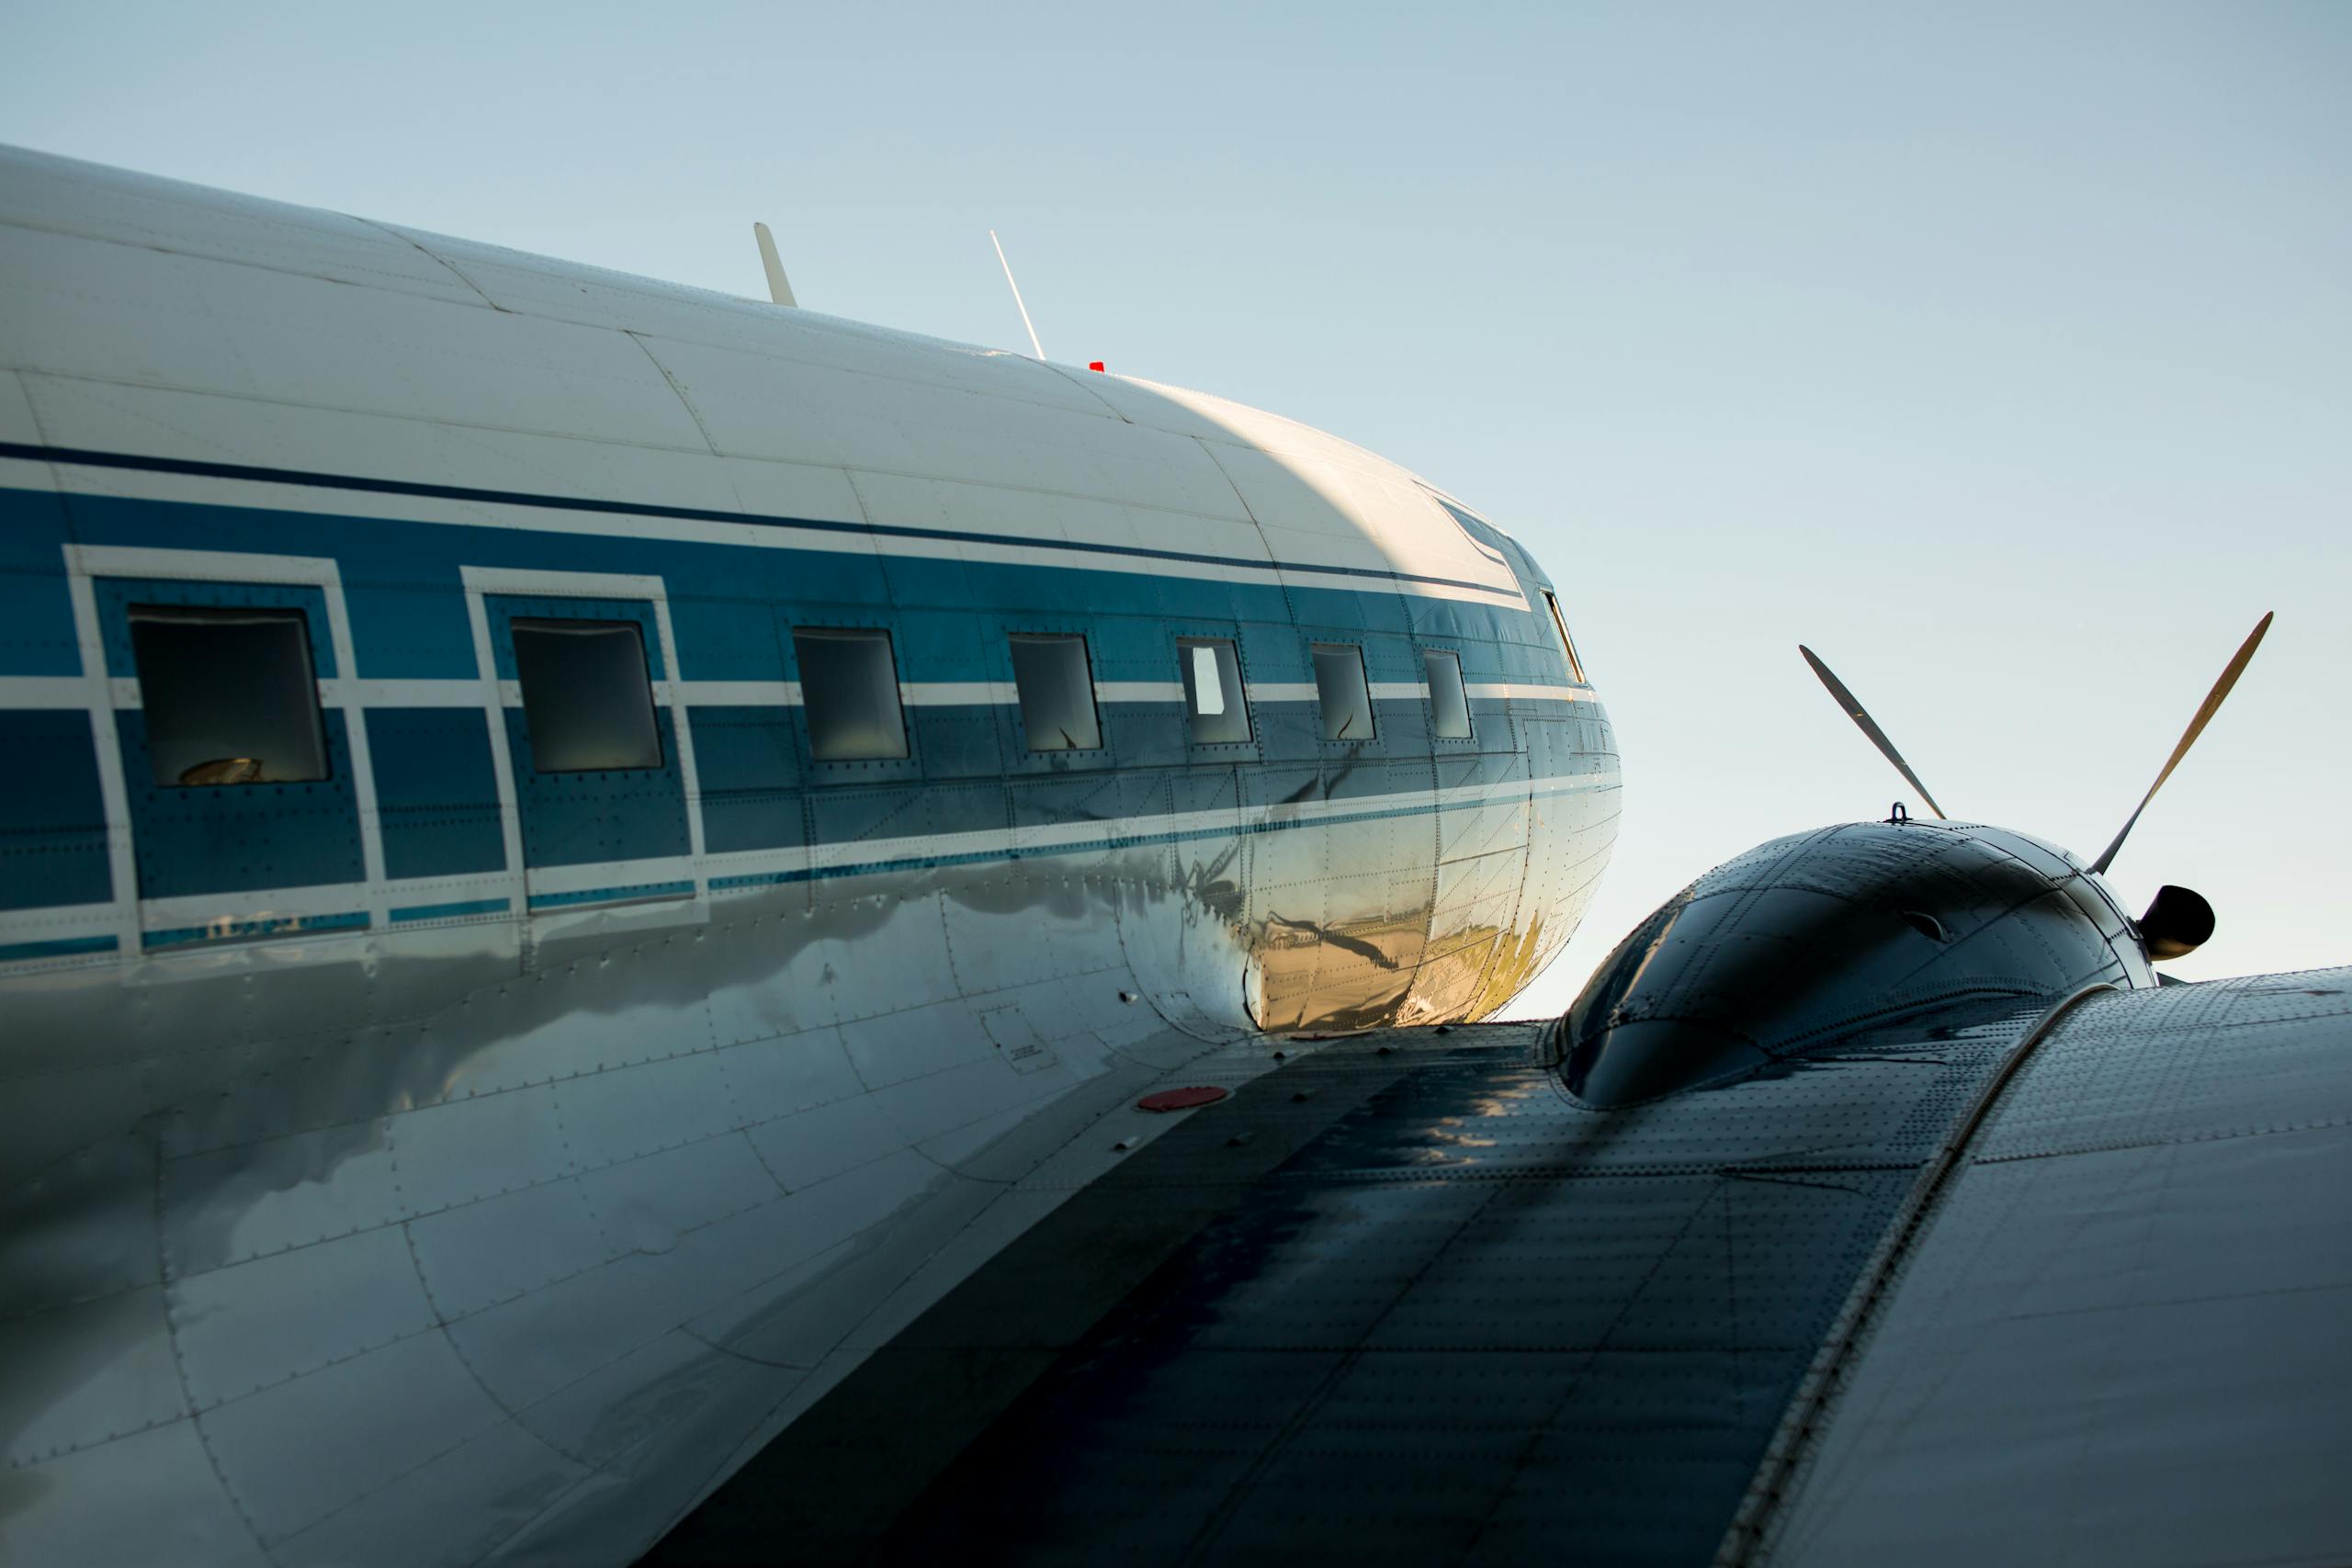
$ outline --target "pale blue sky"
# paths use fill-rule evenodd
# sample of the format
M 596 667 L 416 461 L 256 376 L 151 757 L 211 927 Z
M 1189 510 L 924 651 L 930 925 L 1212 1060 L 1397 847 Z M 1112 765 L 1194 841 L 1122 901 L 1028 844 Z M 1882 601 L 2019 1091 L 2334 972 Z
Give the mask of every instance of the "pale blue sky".
M 2279 623 L 2237 695 L 2134 834 L 2115 879 L 2135 901 L 2171 879 L 2212 897 L 2222 929 L 2188 976 L 2352 961 L 2352 836 L 2341 801 L 2352 744 L 2352 5 L 1835 6 L 818 7 L 540 4 L 360 7 L 16 0 L 0 71 L 0 140 L 752 295 L 762 291 L 749 221 L 772 222 L 804 304 L 859 319 L 1012 347 L 1023 338 L 984 231 L 1001 230 L 1050 355 L 1216 391 L 1328 428 L 1418 468 L 1516 531 L 1555 575 L 1625 747 L 1625 829 L 1599 908 L 1524 1007 L 1557 1009 L 1634 920 L 1693 874 L 1767 836 L 1883 811 L 1905 790 L 1812 682 L 1792 645 L 1809 640 L 1872 707 L 1949 808 L 2097 852 L 2134 803 L 2229 651 L 2266 608 Z

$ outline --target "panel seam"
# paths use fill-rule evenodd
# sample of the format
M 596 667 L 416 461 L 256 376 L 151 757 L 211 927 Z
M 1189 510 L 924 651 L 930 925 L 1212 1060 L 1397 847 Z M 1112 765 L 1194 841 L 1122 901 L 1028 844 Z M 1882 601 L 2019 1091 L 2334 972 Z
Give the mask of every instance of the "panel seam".
M 1904 1265 L 1907 1262 L 1954 1174 L 1967 1162 L 1973 1144 L 2010 1083 L 2041 1043 L 2076 1006 L 2096 994 L 2117 989 L 2108 982 L 2095 982 L 2071 993 L 2043 1012 L 1992 1074 L 1920 1174 L 1864 1267 L 1792 1398 L 1713 1560 L 1715 1568 L 1749 1568 L 1767 1560 L 1778 1539 L 1781 1506 L 1787 1501 L 1848 1370 L 1867 1339 Z

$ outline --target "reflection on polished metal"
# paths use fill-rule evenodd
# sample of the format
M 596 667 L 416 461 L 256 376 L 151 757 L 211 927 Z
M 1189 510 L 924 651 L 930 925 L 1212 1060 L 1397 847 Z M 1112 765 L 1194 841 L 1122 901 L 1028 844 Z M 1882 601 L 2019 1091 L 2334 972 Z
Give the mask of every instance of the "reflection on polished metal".
M 1653 913 L 1601 964 L 1566 1016 L 1565 1079 L 1570 1090 L 1593 1106 L 1619 1107 L 1763 1068 L 1821 1043 L 1963 1008 L 2003 1010 L 2052 1001 L 2091 984 L 2153 985 L 2147 953 L 2108 889 L 2064 851 L 2012 832 L 1969 824 L 1849 824 L 1771 841 L 1709 873 Z
M 1568 941 L 1616 835 L 1617 743 L 1533 560 L 1500 529 L 1371 453 L 1218 399 L 22 152 L 0 153 L 0 502 L 9 631 L 0 651 L 0 1549 L 11 1562 L 311 1564 L 923 1560 L 974 1551 L 1038 1562 L 1395 1562 L 2351 1561 L 2352 1314 L 2352 971 L 2155 988 L 2149 961 L 2202 940 L 2211 910 L 2168 887 L 2135 928 L 2091 867 L 2022 834 L 1896 818 L 1778 840 L 1703 877 L 1636 930 L 1559 1025 L 1481 1024 Z M 141 626 L 267 626 L 271 726 L 314 737 L 308 754 L 234 742 L 255 716 L 147 677 Z M 175 782 L 252 753 L 262 776 L 233 789 Z
M 1614 732 L 1554 629 L 1544 574 L 1510 537 L 1361 448 L 1213 398 L 33 154 L 0 151 L 0 497 L 12 557 L 0 729 L 13 748 L 0 875 L 0 1551 L 24 1563 L 624 1562 L 973 1269 L 1197 1111 L 1136 1111 L 1155 1089 L 1246 1083 L 1315 1049 L 1261 1034 L 1487 1016 L 1561 950 L 1592 897 L 1619 816 Z M 236 790 L 169 787 L 227 746 L 171 759 L 132 652 L 153 605 L 300 630 L 320 765 Z M 1474 740 L 1432 737 L 1420 627 L 1458 656 Z M 1358 649 L 1360 718 L 1326 739 L 1314 648 Z M 1018 649 L 1057 651 L 1052 705 L 1025 709 Z
M 1864 1026 L 1716 1089 L 1610 1111 L 1562 1095 L 1535 1023 L 1374 1032 L 1302 1056 L 1172 1126 L 906 1324 L 662 1543 L 649 1567 L 751 1562 L 933 1563 L 985 1540 L 992 1559 L 1040 1565 L 1234 1562 L 1769 1563 L 2343 1561 L 2352 1528 L 2335 1462 L 2352 1428 L 2352 1360 L 2340 1332 L 2352 1214 L 2335 1196 L 2352 1168 L 2352 971 L 2265 981 L 2098 991 L 2057 1010 L 2034 1003 Z

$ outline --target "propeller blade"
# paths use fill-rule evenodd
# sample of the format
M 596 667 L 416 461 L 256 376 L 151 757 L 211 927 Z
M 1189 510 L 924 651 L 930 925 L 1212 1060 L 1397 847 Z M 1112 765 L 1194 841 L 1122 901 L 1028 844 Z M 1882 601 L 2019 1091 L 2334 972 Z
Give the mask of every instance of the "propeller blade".
M 1938 818 L 1947 818 L 1943 811 L 1883 730 L 1846 686 L 1809 648 L 1800 644 L 1800 652 L 1836 701 L 1864 734 L 1921 796 Z
M 2188 752 L 2233 689 L 2271 625 L 2274 613 L 2266 613 L 2236 652 L 2205 698 L 2169 758 L 2139 805 L 2090 869 L 2095 874 L 2105 874 L 2128 836 L 2153 798 Z

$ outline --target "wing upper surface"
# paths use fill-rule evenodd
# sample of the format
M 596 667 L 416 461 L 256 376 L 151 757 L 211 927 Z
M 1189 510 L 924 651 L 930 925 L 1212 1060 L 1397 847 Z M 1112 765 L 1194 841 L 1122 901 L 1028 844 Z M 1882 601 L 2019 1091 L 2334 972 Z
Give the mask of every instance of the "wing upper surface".
M 2352 968 L 2207 983 L 2090 998 L 2043 1040 L 1986 1125 L 1852 1367 L 1778 1536 L 1773 1562 L 2103 1561 L 2164 1563 L 2344 1562 L 2352 1554 Z
M 1592 1111 L 1567 1096 L 1532 1024 L 1374 1035 L 1290 1064 L 1163 1138 L 1077 1197 L 891 1341 L 666 1541 L 653 1562 L 918 1560 L 985 1540 L 992 1555 L 1024 1562 L 1515 1562 L 1571 1548 L 1610 1561 L 1701 1562 L 1713 1558 L 1825 1343 L 1872 1274 L 1892 1280 L 1892 1303 L 1835 1375 L 1794 1502 L 1765 1510 L 1770 1560 L 1812 1562 L 2027 1551 L 2052 1529 L 2098 1532 L 2137 1506 L 2136 1543 L 2161 1545 L 2170 1518 L 2224 1498 L 2220 1517 L 2289 1519 L 2264 1533 L 2208 1529 L 2202 1562 L 2352 1545 L 2352 1515 L 2318 1479 L 2346 1456 L 2352 1362 L 2339 1332 L 2352 1283 L 2345 1127 L 2352 1111 L 2352 971 L 2092 997 L 2062 1014 L 1981 1009 L 1837 1042 L 1759 1077 L 1619 1111 Z M 1965 1152 L 1915 1228 L 1925 1176 L 1958 1140 Z M 2024 1050 L 1981 1119 L 1987 1086 Z

